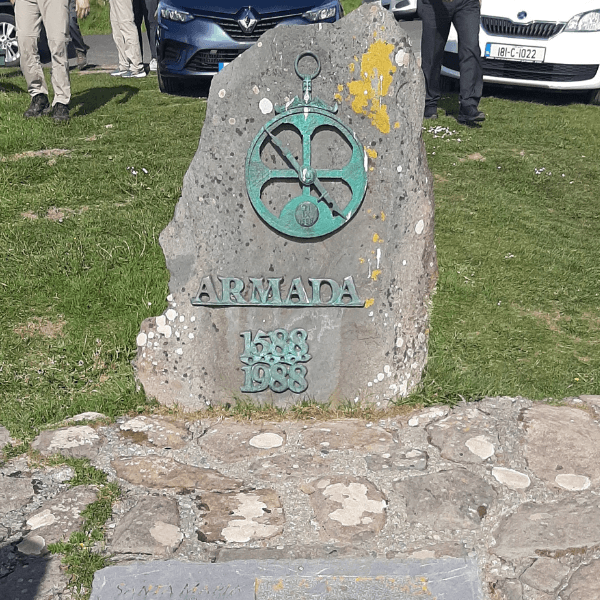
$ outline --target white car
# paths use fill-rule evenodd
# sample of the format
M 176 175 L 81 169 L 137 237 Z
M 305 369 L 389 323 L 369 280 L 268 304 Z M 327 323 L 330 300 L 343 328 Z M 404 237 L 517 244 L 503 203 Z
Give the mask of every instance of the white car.
M 557 90 L 590 91 L 589 101 L 600 105 L 600 0 L 572 0 L 568 2 L 553 0 L 483 0 L 481 7 L 480 44 L 485 82 L 515 86 L 525 86 Z M 455 79 L 459 79 L 457 37 L 456 31 L 452 28 L 444 54 L 442 74 Z
M 381 0 L 382 7 L 390 9 L 397 19 L 411 19 L 416 16 L 417 8 L 417 0 Z

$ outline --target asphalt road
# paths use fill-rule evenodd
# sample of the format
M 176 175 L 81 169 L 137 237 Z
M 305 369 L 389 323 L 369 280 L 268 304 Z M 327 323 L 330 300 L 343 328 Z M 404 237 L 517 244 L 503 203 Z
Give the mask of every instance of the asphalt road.
M 89 36 L 85 36 L 85 42 L 91 48 L 88 52 L 88 62 L 90 66 L 107 69 L 116 67 L 118 61 L 116 48 L 111 35 L 93 35 Z M 401 27 L 405 29 L 409 36 L 416 52 L 420 52 L 421 36 L 421 20 L 414 20 L 412 21 L 403 21 L 399 22 Z M 143 37 L 144 48 L 143 51 L 143 57 L 145 64 L 149 63 L 151 56 L 147 37 L 144 32 Z M 76 61 L 72 58 L 71 62 L 72 66 L 76 65 Z

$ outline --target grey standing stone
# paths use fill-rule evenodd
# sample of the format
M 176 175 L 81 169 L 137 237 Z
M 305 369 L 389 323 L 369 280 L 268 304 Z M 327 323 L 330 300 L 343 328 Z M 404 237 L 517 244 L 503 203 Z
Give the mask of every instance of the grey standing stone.
M 3 475 L 0 478 L 0 516 L 3 516 L 12 511 L 20 508 L 28 504 L 33 497 L 34 491 L 31 478 L 17 477 L 11 477 Z
M 184 464 L 166 457 L 152 456 L 145 457 L 125 458 L 114 459 L 111 463 L 116 472 L 117 476 L 136 486 L 143 486 L 155 489 L 173 488 L 178 489 L 199 489 L 205 491 L 228 491 L 240 489 L 241 481 L 225 476 L 215 470 L 208 468 L 201 468 Z
M 564 582 L 570 571 L 569 567 L 554 559 L 542 557 L 534 562 L 532 566 L 527 569 L 520 578 L 521 582 L 535 589 L 543 592 L 552 594 L 558 590 Z
M 91 486 L 79 486 L 60 494 L 55 498 L 47 502 L 37 511 L 28 516 L 26 524 L 31 531 L 19 546 L 19 551 L 25 554 L 37 555 L 42 553 L 48 545 L 54 543 L 68 539 L 71 533 L 79 529 L 84 521 L 80 513 L 97 498 L 97 490 Z
M 595 424 L 592 416 L 584 410 L 563 406 L 559 407 L 537 404 L 525 412 L 526 434 L 525 456 L 532 471 L 541 479 L 551 485 L 574 491 L 581 491 L 591 487 L 596 488 L 600 482 L 600 428 Z
M 484 479 L 466 470 L 459 469 L 410 478 L 394 483 L 394 489 L 405 497 L 407 512 L 407 517 L 410 523 L 422 523 L 439 530 L 448 529 L 474 529 L 478 527 L 496 498 L 496 492 Z
M 147 394 L 161 402 L 195 409 L 232 400 L 244 386 L 242 332 L 304 329 L 308 334 L 307 395 L 318 400 L 360 399 L 384 405 L 391 397 L 408 395 L 419 382 L 427 354 L 429 300 L 437 277 L 434 225 L 433 182 L 421 136 L 424 91 L 422 75 L 407 36 L 387 9 L 365 4 L 337 23 L 271 29 L 261 40 L 213 78 L 199 149 L 184 179 L 183 190 L 173 219 L 159 237 L 170 273 L 170 304 L 165 314 L 143 321 L 138 339 L 137 374 Z M 273 108 L 302 94 L 301 81 L 294 72 L 294 63 L 301 51 L 315 51 L 321 62 L 321 74 L 312 82 L 313 94 L 329 105 L 339 102 L 339 117 L 363 146 L 369 186 L 360 209 L 335 233 L 311 240 L 292 238 L 270 229 L 254 210 L 246 192 L 244 165 L 252 140 L 274 115 Z M 206 276 L 219 286 L 218 276 L 243 279 L 242 298 L 248 301 L 249 278 L 283 278 L 283 297 L 294 278 L 300 277 L 310 291 L 309 278 L 332 279 L 340 284 L 351 275 L 364 308 L 330 307 L 267 308 L 248 306 L 213 308 L 190 305 Z M 336 166 L 350 146 L 336 135 L 322 131 L 312 142 L 312 164 L 317 168 Z M 300 193 L 300 185 L 282 183 L 269 186 L 262 199 L 277 213 L 284 201 Z M 267 390 L 249 394 L 255 399 L 287 406 L 303 395 Z M 287 166 L 268 142 L 264 160 L 274 161 L 279 169 Z M 330 191 L 344 205 L 344 184 L 333 183 Z
M 597 597 L 599 592 L 600 572 L 600 560 L 597 559 L 586 565 L 581 566 L 572 576 L 567 587 L 561 594 L 563 600 L 590 600 Z
M 600 507 L 594 497 L 580 496 L 576 500 L 564 499 L 554 503 L 539 503 L 531 502 L 521 505 L 516 512 L 501 521 L 494 535 L 497 543 L 491 550 L 496 555 L 507 560 L 526 558 L 538 558 L 541 552 L 563 551 L 572 548 L 586 549 L 600 544 Z
M 441 600 L 484 600 L 476 561 L 470 559 L 416 560 L 330 559 L 331 560 L 244 561 L 210 564 L 188 564 L 175 561 L 154 561 L 150 563 L 108 567 L 95 573 L 90 600 L 113 600 L 120 596 L 125 598 L 150 595 L 154 598 L 177 598 L 191 600 L 200 597 L 209 599 L 226 597 L 236 600 L 277 600 L 285 598 L 303 599 L 319 597 L 325 600 L 339 600 L 352 597 L 367 598 L 374 600 L 421 600 L 425 597 Z M 346 593 L 351 589 L 353 594 Z
M 123 554 L 147 554 L 156 557 L 165 557 L 175 551 L 183 539 L 183 535 L 180 529 L 180 523 L 178 507 L 175 499 L 162 496 L 153 496 L 139 500 L 133 508 L 121 518 L 115 529 L 110 547 L 112 552 Z
M 1 426 L 0 427 L 0 450 L 10 442 L 10 432 L 5 427 Z
M 203 512 L 203 522 L 198 533 L 199 538 L 205 542 L 246 543 L 252 541 L 271 538 L 282 533 L 285 520 L 281 502 L 275 491 L 268 489 L 259 489 L 241 493 L 208 493 L 202 494 L 200 508 Z
M 92 428 L 88 426 L 73 426 L 54 430 L 48 430 L 44 431 L 38 436 L 34 440 L 31 445 L 33 449 L 46 456 L 54 454 L 61 454 L 65 456 L 76 458 L 94 458 L 98 453 L 101 442 L 99 434 Z

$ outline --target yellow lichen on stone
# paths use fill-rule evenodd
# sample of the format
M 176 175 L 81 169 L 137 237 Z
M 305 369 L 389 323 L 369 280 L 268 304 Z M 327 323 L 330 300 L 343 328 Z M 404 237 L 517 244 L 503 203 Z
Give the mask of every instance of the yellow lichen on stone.
M 371 278 L 373 281 L 377 281 L 378 276 L 382 273 L 382 271 L 378 269 L 376 270 L 374 270 L 371 275 Z
M 390 133 L 390 123 L 387 108 L 382 99 L 387 95 L 396 68 L 392 63 L 390 56 L 394 48 L 393 44 L 387 43 L 381 39 L 373 43 L 362 57 L 361 61 L 360 80 L 353 81 L 348 84 L 349 93 L 354 97 L 352 101 L 352 109 L 358 114 L 365 114 L 376 128 L 383 133 Z
M 350 72 L 354 72 L 355 68 L 355 64 L 350 62 L 349 67 Z
M 339 102 L 341 103 L 342 101 L 342 97 L 339 93 L 335 93 L 334 95 L 334 99 Z
M 378 154 L 377 154 L 376 150 L 375 150 L 371 148 L 365 147 L 365 150 L 368 156 L 373 159 L 377 158 Z
M 400 123 L 399 122 L 395 122 L 394 124 L 394 128 L 397 129 L 400 127 Z
M 372 240 L 375 244 L 376 243 L 378 242 L 380 238 L 378 234 L 376 233 L 374 233 Z
M 382 210 L 381 213 L 381 220 L 382 222 L 385 221 L 386 217 L 385 213 Z
M 338 84 L 338 87 L 337 85 L 338 92 L 342 92 L 344 89 L 344 88 L 343 84 Z

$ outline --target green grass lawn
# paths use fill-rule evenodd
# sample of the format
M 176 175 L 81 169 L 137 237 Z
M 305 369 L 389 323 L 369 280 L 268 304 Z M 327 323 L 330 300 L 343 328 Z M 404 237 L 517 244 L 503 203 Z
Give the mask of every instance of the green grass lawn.
M 184 176 L 197 147 L 205 111 L 204 99 L 160 95 L 155 78 L 127 81 L 100 74 L 73 74 L 72 122 L 60 127 L 48 119 L 24 120 L 21 116 L 29 101 L 21 75 L 14 69 L 0 73 L 0 152 L 0 316 L 0 422 L 17 438 L 28 441 L 44 426 L 83 411 L 98 411 L 113 416 L 148 405 L 136 387 L 130 362 L 135 356 L 135 339 L 142 319 L 163 312 L 169 277 L 157 238 L 172 216 Z M 481 103 L 489 118 L 480 129 L 467 129 L 444 115 L 434 124 L 440 131 L 424 131 L 429 163 L 435 176 L 437 245 L 440 276 L 433 304 L 429 361 L 421 388 L 409 401 L 427 403 L 475 399 L 487 394 L 521 395 L 534 399 L 600 393 L 600 288 L 600 237 L 598 185 L 600 166 L 600 108 L 581 104 L 528 102 L 487 96 Z M 441 108 L 456 108 L 457 97 L 450 94 Z

